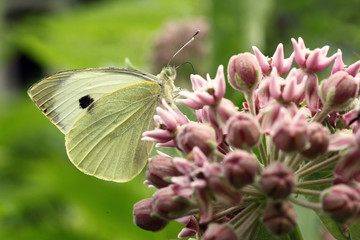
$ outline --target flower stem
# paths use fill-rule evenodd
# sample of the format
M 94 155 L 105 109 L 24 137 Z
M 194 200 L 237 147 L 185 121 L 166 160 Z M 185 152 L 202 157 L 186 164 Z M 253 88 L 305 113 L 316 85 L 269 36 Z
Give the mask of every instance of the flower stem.
M 336 179 L 334 178 L 326 178 L 328 179 L 313 180 L 301 182 L 297 184 L 297 187 L 299 187 L 312 186 L 324 184 L 331 183 Z
M 262 196 L 263 194 L 257 187 L 250 185 L 248 185 L 244 187 L 240 190 L 239 191 L 241 194 L 249 196 L 249 195 L 252 196 Z
M 265 167 L 268 165 L 267 158 L 263 143 L 261 142 L 263 141 L 260 141 L 259 146 L 259 150 L 262 162 Z
M 320 169 L 326 167 L 330 164 L 336 162 L 341 157 L 338 155 L 336 155 L 320 163 L 309 168 L 305 168 L 306 165 L 302 168 L 295 172 L 295 175 L 299 178 L 303 177 L 312 173 L 319 170 Z
M 251 212 L 255 207 L 257 203 L 256 204 L 255 202 L 250 204 L 234 217 L 234 218 L 230 220 L 230 224 L 234 225 L 234 227 L 235 227 L 237 223 L 242 222 L 242 218 L 243 218 L 249 214 L 251 213 Z
M 256 114 L 256 111 L 254 101 L 254 93 L 253 91 L 252 91 L 245 92 L 245 98 L 248 104 L 250 114 L 251 113 L 255 118 Z
M 303 157 L 299 154 L 294 154 L 293 158 L 291 158 L 289 164 L 290 168 L 295 169 L 298 167 L 303 160 Z
M 315 210 L 320 210 L 321 208 L 321 204 L 317 203 L 310 202 L 298 199 L 294 197 L 290 196 L 288 199 L 295 204 L 308 208 Z
M 327 116 L 331 111 L 332 110 L 328 107 L 324 106 L 324 107 L 321 111 L 317 112 L 317 114 L 312 118 L 311 122 L 317 122 L 321 123 Z
M 299 188 L 295 188 L 293 192 L 295 193 L 299 193 L 305 195 L 312 195 L 319 196 L 321 193 L 321 191 L 319 191 L 308 189 Z
M 241 235 L 246 232 L 247 232 L 248 228 L 257 220 L 263 204 L 260 204 L 256 209 L 252 208 L 248 215 L 250 215 L 245 218 L 245 214 L 242 218 L 243 219 L 238 219 L 238 221 L 234 222 L 234 228 L 236 229 L 236 233 L 239 235 Z

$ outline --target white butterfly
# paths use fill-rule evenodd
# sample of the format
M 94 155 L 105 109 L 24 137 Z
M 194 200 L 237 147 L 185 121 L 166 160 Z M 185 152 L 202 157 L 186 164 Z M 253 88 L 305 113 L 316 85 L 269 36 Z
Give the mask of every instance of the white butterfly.
M 136 71 L 117 68 L 92 68 L 66 71 L 55 74 L 44 79 L 32 86 L 28 91 L 29 96 L 50 121 L 56 125 L 65 135 L 67 153 L 72 163 L 84 173 L 95 176 L 101 179 L 119 182 L 125 182 L 130 180 L 140 173 L 147 161 L 148 156 L 153 146 L 152 142 L 141 141 L 142 133 L 154 127 L 153 114 L 163 98 L 171 105 L 174 98 L 173 94 L 175 89 L 173 82 L 176 76 L 176 71 L 174 67 L 167 66 L 156 76 Z

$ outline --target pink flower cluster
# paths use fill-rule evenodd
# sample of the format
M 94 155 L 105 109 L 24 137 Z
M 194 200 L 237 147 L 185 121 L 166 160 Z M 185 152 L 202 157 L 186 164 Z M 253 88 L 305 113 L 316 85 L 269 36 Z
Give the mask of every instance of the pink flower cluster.
M 180 92 L 184 98 L 176 101 L 195 110 L 198 121 L 191 121 L 175 106 L 170 106 L 163 102 L 163 108 L 158 108 L 155 118 L 157 129 L 143 133 L 143 140 L 156 142 L 157 146 L 177 148 L 179 156 L 169 156 L 161 152 L 149 160 L 146 183 L 158 189 L 152 197 L 136 203 L 134 207 L 134 222 L 141 228 L 152 231 L 162 230 L 172 219 L 186 225 L 177 237 L 184 238 L 195 236 L 205 239 L 252 239 L 259 224 L 263 224 L 270 233 L 277 235 L 290 233 L 297 224 L 296 214 L 293 203 L 320 211 L 335 221 L 348 226 L 360 217 L 360 141 L 358 100 L 360 60 L 345 68 L 340 49 L 333 56 L 327 57 L 328 46 L 312 50 L 306 48 L 303 39 L 293 40 L 294 52 L 285 60 L 282 43 L 271 58 L 266 57 L 254 46 L 254 54 L 246 53 L 235 55 L 230 58 L 227 70 L 227 79 L 231 86 L 244 94 L 246 100 L 241 110 L 224 97 L 226 84 L 223 67 L 219 67 L 214 79 L 191 75 L 193 92 Z M 325 70 L 334 63 L 329 77 L 319 82 L 317 73 Z M 298 195 L 304 195 L 307 200 L 298 199 Z M 292 68 L 294 59 L 297 66 Z

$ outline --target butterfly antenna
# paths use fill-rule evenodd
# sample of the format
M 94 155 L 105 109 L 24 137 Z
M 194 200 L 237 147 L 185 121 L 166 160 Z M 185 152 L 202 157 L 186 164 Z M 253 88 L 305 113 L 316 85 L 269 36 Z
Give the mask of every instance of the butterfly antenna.
M 196 72 L 192 63 L 190 62 L 185 62 L 183 63 L 182 63 L 174 68 L 177 69 L 182 66 L 186 64 L 189 64 L 191 67 L 194 75 Z
M 167 68 L 168 67 L 171 61 L 176 57 L 178 53 L 182 51 L 185 47 L 195 39 L 195 36 L 199 34 L 200 30 L 198 30 L 183 46 L 173 55 L 167 64 Z

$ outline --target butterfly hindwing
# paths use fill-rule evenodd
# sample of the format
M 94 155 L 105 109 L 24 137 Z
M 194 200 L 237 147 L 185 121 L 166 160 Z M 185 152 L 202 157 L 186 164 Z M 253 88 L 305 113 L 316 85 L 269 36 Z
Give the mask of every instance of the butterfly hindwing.
M 157 81 L 154 76 L 135 71 L 117 68 L 88 68 L 61 72 L 50 76 L 33 85 L 28 92 L 29 95 L 38 107 L 64 134 L 68 133 L 71 128 L 80 115 L 91 103 L 112 92 L 125 87 L 129 85 L 145 81 Z
M 142 170 L 146 163 L 148 155 L 151 150 L 153 144 L 151 142 L 141 141 L 142 133 L 153 128 L 154 126 L 153 116 L 158 105 L 162 90 L 156 82 L 145 81 L 127 86 L 102 97 L 91 104 L 78 118 L 70 130 L 66 135 L 66 146 L 69 158 L 81 171 L 105 180 L 120 182 L 128 181 L 134 177 Z

